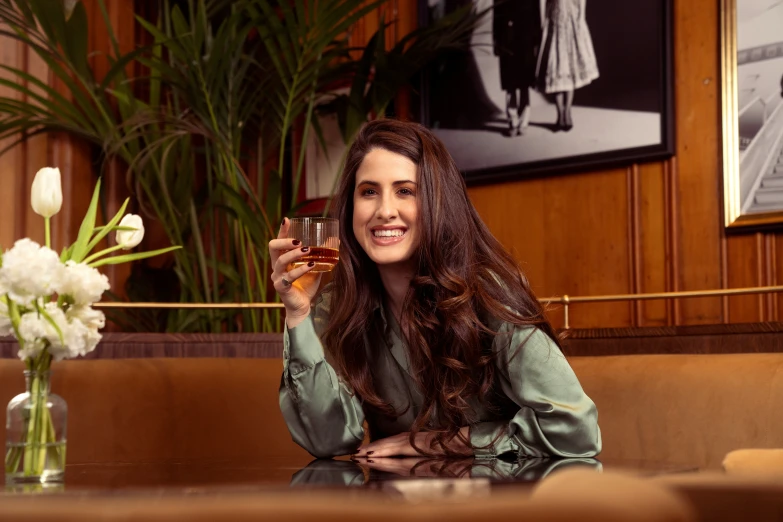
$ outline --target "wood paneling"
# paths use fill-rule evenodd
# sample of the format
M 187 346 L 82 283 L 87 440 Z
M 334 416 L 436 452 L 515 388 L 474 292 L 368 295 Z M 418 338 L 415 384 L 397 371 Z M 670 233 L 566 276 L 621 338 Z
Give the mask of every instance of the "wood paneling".
M 783 242 L 780 234 L 749 234 L 726 237 L 722 227 L 722 202 L 719 51 L 719 2 L 674 1 L 676 155 L 672 159 L 617 169 L 511 182 L 470 188 L 470 197 L 491 229 L 518 258 L 538 296 L 586 295 L 728 288 L 774 284 L 783 280 Z M 667 301 L 647 301 L 636 304 L 582 304 L 570 307 L 571 326 L 584 328 L 599 327 L 691 325 L 730 322 L 777 321 L 782 296 L 740 296 L 728 298 L 696 298 Z M 550 315 L 557 326 L 562 326 L 562 313 L 554 309 Z
M 52 240 L 55 251 L 74 241 L 90 200 L 100 165 L 94 164 L 94 148 L 79 139 L 63 134 L 48 134 L 34 137 L 18 145 L 0 157 L 0 177 L 4 185 L 0 193 L 0 246 L 7 248 L 20 237 L 29 237 L 41 243 L 44 241 L 43 219 L 34 213 L 30 205 L 30 187 L 35 174 L 40 168 L 48 166 L 58 167 L 61 171 L 63 190 L 63 206 L 61 212 L 52 219 Z M 47 82 L 64 94 L 68 93 L 50 72 L 47 65 L 30 49 L 7 37 L 0 37 L 0 64 L 19 68 Z M 96 0 L 83 0 L 87 11 L 90 27 L 91 65 L 100 77 L 109 69 L 106 55 L 110 50 L 108 32 Z M 135 25 L 133 14 L 133 2 L 127 1 L 106 2 L 107 11 L 122 51 L 133 49 Z M 125 176 L 121 169 L 111 168 L 104 179 L 106 209 L 113 215 L 126 195 Z M 113 290 L 121 295 L 123 283 L 129 267 L 106 267 L 105 272 L 111 280 Z M 12 94 L 12 90 L 0 86 L 0 91 L 5 95 Z M 3 148 L 14 140 L 9 139 L 0 144 Z M 3 71 L 2 76 L 8 78 L 13 75 Z
M 720 152 L 719 1 L 674 0 L 676 131 L 676 156 L 670 160 L 628 166 L 624 168 L 517 181 L 469 188 L 471 198 L 490 228 L 521 262 L 538 296 L 582 295 L 710 289 L 773 284 L 783 281 L 783 238 L 779 233 L 748 234 L 726 237 L 722 228 L 721 163 Z M 25 233 L 41 239 L 42 223 L 29 209 L 29 185 L 36 170 L 45 164 L 58 165 L 63 172 L 67 209 L 55 223 L 54 236 L 57 243 L 74 237 L 95 177 L 90 149 L 66 136 L 51 136 L 34 139 L 0 157 L 0 173 L 5 185 L 0 194 L 0 245 L 6 246 Z M 571 308 L 571 324 L 576 327 L 668 326 L 779 320 L 783 296 L 750 296 L 627 303 L 583 304 Z M 399 21 L 386 31 L 390 42 L 415 26 L 417 0 L 390 0 L 383 5 L 385 19 Z M 99 70 L 105 70 L 105 60 L 100 53 L 109 50 L 107 36 L 95 0 L 86 0 L 91 26 L 92 61 Z M 107 2 L 110 18 L 124 50 L 133 44 L 132 2 Z M 43 78 L 49 74 L 24 48 L 4 38 L 0 42 L 0 63 L 21 66 Z M 125 194 L 122 169 L 114 165 L 106 181 L 112 210 Z M 352 42 L 362 46 L 380 22 L 380 13 L 366 18 L 352 33 Z M 557 326 L 562 325 L 562 309 L 554 307 L 550 315 Z

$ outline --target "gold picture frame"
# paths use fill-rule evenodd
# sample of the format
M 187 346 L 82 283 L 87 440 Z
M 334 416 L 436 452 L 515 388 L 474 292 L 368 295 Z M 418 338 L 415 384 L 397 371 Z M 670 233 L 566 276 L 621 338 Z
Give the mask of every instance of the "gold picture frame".
M 738 3 L 744 0 L 721 0 L 721 25 L 722 131 L 724 201 L 724 214 L 725 226 L 730 229 L 764 228 L 783 225 L 783 172 L 774 172 L 777 164 L 774 156 L 779 147 L 783 154 L 783 99 L 776 101 L 774 92 L 770 94 L 765 92 L 752 96 L 740 91 L 740 78 L 738 67 L 744 64 L 760 63 L 766 60 L 783 58 L 783 41 L 751 46 L 740 50 L 739 45 Z M 774 108 L 768 109 L 771 101 L 775 102 Z M 764 187 L 765 181 L 776 185 Z M 740 97 L 744 102 L 740 108 Z M 746 175 L 742 170 L 750 170 Z

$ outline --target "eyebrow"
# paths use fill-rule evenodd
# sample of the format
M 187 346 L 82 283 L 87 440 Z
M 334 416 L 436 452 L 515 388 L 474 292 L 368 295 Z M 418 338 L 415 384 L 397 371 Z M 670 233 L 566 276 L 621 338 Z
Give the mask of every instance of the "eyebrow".
M 417 183 L 411 180 L 400 180 L 392 182 L 392 186 L 396 186 L 404 184 L 412 184 L 417 186 Z M 368 185 L 376 187 L 380 187 L 380 183 L 373 181 L 366 180 L 357 184 L 357 187 L 363 185 Z

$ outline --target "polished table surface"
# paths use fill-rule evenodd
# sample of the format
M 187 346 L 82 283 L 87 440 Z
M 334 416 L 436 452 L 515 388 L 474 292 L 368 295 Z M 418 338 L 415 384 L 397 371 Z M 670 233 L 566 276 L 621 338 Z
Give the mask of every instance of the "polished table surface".
M 530 486 L 553 472 L 568 468 L 579 467 L 594 470 L 623 470 L 642 475 L 696 471 L 695 467 L 652 462 L 605 462 L 595 459 L 544 459 L 502 460 L 406 458 L 377 458 L 373 460 L 333 460 L 329 459 L 294 461 L 270 457 L 261 461 L 216 460 L 74 464 L 67 465 L 64 483 L 45 487 L 38 485 L 8 485 L 0 496 L 42 491 L 72 495 L 204 495 L 237 492 L 287 490 L 294 488 L 367 488 L 398 493 L 415 484 L 431 491 L 437 487 L 453 490 L 456 484 L 480 492 L 510 485 L 519 487 Z

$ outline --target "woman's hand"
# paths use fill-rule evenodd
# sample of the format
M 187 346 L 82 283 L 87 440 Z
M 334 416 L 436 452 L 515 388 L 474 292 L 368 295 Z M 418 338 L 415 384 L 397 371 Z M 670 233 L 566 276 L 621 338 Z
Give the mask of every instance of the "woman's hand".
M 386 438 L 377 440 L 368 444 L 360 446 L 354 458 L 362 458 L 399 457 L 419 457 L 423 454 L 411 445 L 408 431 Z M 418 432 L 414 441 L 418 447 L 431 451 L 437 455 L 446 456 L 447 454 L 440 447 L 430 448 L 430 444 L 435 435 L 429 432 Z M 473 456 L 473 449 L 461 441 L 459 437 L 455 437 L 448 444 L 451 451 L 451 456 Z M 469 427 L 463 427 L 459 432 L 467 441 L 469 437 Z
M 269 250 L 272 269 L 271 279 L 275 289 L 280 296 L 286 311 L 286 322 L 288 327 L 292 328 L 299 324 L 309 315 L 311 302 L 318 290 L 322 273 L 308 273 L 314 266 L 314 262 L 288 271 L 288 266 L 308 253 L 308 248 L 300 246 L 301 242 L 295 238 L 288 238 L 287 234 L 291 222 L 285 217 L 279 231 L 278 238 L 269 241 Z
M 420 457 L 406 457 L 400 458 L 356 461 L 361 465 L 373 470 L 409 477 L 460 477 L 468 475 L 474 462 L 473 457 L 455 458 L 432 458 L 418 456 Z

